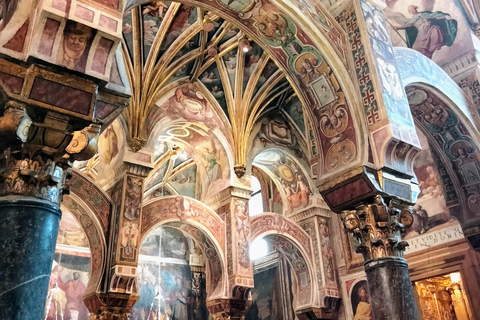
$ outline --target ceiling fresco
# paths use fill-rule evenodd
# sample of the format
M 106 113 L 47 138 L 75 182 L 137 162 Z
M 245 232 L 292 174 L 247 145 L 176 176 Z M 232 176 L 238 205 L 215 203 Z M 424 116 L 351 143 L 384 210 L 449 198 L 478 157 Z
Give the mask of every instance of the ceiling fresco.
M 230 147 L 225 148 L 232 155 L 236 173 L 240 178 L 245 172 L 248 144 L 255 126 L 275 100 L 287 91 L 297 92 L 297 97 L 289 98 L 285 115 L 305 137 L 305 115 L 313 122 L 311 136 L 325 142 L 317 146 L 323 157 L 316 159 L 314 172 L 344 170 L 364 152 L 357 150 L 357 135 L 353 125 L 356 121 L 356 115 L 351 113 L 340 81 L 320 51 L 294 21 L 281 13 L 281 9 L 263 0 L 246 6 L 243 11 L 238 11 L 233 3 L 220 4 L 219 10 L 205 10 L 209 6 L 172 3 L 156 4 L 145 4 L 126 11 L 123 28 L 127 55 L 127 70 L 132 86 L 132 103 L 126 114 L 129 135 L 127 139 L 131 150 L 136 151 L 147 143 L 152 146 L 152 140 L 157 141 L 159 131 L 154 128 L 165 115 L 188 121 L 201 121 L 210 129 L 220 128 Z M 331 17 L 326 17 L 319 8 L 307 1 L 295 3 L 303 14 L 315 19 L 315 25 L 328 32 L 329 37 L 336 37 L 334 41 L 338 48 L 346 41 L 345 34 Z M 158 101 L 167 95 L 175 96 L 170 102 Z M 331 130 L 332 121 L 341 124 Z M 240 30 L 256 32 L 255 37 Z M 239 20 L 231 18 L 239 14 L 243 17 Z M 184 86 L 182 90 L 173 92 L 179 86 Z M 217 114 L 212 119 L 212 111 Z
M 390 35 L 394 46 L 407 47 L 414 49 L 442 66 L 463 55 L 469 51 L 473 50 L 473 45 L 471 31 L 468 25 L 460 4 L 456 1 L 424 0 L 419 2 L 411 0 L 407 1 L 387 0 L 386 2 L 387 6 L 384 10 Z
M 278 149 L 268 149 L 263 151 L 255 157 L 253 164 L 268 174 L 277 186 L 283 199 L 285 199 L 284 204 L 285 213 L 290 214 L 295 211 L 302 210 L 312 203 L 311 197 L 314 189 L 310 182 L 309 174 L 305 172 L 304 167 L 297 162 L 290 154 Z

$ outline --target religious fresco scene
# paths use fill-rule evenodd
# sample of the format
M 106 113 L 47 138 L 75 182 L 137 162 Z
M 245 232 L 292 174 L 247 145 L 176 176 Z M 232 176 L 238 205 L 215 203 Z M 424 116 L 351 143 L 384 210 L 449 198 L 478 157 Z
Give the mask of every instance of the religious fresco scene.
M 0 320 L 478 320 L 480 317 L 480 198 L 480 4 L 470 0 L 202 0 L 178 2 L 142 0 L 6 0 L 0 2 Z

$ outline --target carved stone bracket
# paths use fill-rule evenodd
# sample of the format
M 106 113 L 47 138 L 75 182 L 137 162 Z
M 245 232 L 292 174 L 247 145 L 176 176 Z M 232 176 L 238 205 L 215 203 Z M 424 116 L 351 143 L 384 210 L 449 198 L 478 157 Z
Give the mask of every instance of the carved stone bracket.
M 207 301 L 207 307 L 211 316 L 212 316 L 214 320 L 239 320 L 243 318 L 250 307 L 252 302 L 251 300 L 237 299 L 215 299 L 217 300 Z
M 357 253 L 362 253 L 365 261 L 378 258 L 387 257 L 403 257 L 403 253 L 408 243 L 400 238 L 405 230 L 411 226 L 413 222 L 413 217 L 410 206 L 401 203 L 393 199 L 389 201 L 387 205 L 381 195 L 376 195 L 373 200 L 373 204 L 366 204 L 358 206 L 355 210 L 343 211 L 341 215 L 342 220 L 347 231 L 352 233 L 356 237 L 360 244 L 357 249 Z
M 341 299 L 336 299 L 336 304 L 339 306 L 333 309 L 312 307 L 300 310 L 295 311 L 296 317 L 300 320 L 318 320 L 337 319 L 338 317 L 338 309 L 341 302 Z
M 90 319 L 93 320 L 128 320 L 130 314 L 126 309 L 122 308 L 112 308 L 102 307 L 100 313 L 98 314 L 90 314 Z

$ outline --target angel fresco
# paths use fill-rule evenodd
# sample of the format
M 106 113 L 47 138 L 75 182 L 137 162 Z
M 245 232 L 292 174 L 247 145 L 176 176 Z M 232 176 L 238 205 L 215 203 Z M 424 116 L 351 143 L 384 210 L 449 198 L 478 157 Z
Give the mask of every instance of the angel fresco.
M 413 16 L 407 19 L 402 13 L 396 12 L 389 13 L 387 17 L 396 24 L 395 29 L 404 29 L 405 33 L 407 46 L 421 53 L 431 59 L 434 52 L 440 49 L 444 46 L 452 46 L 455 40 L 457 33 L 457 21 L 451 18 L 450 14 L 439 11 L 434 12 L 428 11 L 419 11 L 417 5 L 409 5 L 408 12 Z

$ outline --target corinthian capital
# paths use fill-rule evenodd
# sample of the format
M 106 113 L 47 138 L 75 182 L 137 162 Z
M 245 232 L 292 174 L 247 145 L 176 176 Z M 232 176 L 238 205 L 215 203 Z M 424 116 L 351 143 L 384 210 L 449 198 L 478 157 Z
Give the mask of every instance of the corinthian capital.
M 402 240 L 402 235 L 413 224 L 413 216 L 411 212 L 411 207 L 392 199 L 386 204 L 382 196 L 376 195 L 371 204 L 363 204 L 359 206 L 354 210 L 343 211 L 341 216 L 345 229 L 352 234 L 359 242 L 357 249 L 357 253 L 362 253 L 365 261 L 372 259 L 390 256 L 394 256 L 403 257 L 403 253 L 408 243 Z
M 63 194 L 68 192 L 64 182 L 70 177 L 71 164 L 72 160 L 82 160 L 87 159 L 95 154 L 97 149 L 97 140 L 100 130 L 98 125 L 92 124 L 82 130 L 70 132 L 68 123 L 69 118 L 63 115 L 51 112 L 47 112 L 39 121 L 34 121 L 27 113 L 28 105 L 11 100 L 7 102 L 0 121 L 0 134 L 2 138 L 0 144 L 0 196 L 15 195 L 29 196 L 49 201 L 56 204 L 61 202 Z

